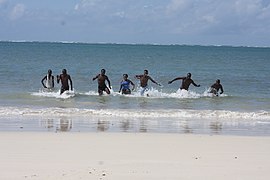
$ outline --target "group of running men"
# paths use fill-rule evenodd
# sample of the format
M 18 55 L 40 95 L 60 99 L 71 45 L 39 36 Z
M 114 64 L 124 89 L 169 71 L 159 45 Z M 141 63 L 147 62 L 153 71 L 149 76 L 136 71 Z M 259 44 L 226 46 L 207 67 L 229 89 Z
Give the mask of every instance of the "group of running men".
M 100 73 L 92 79 L 93 81 L 97 79 L 98 81 L 98 91 L 99 95 L 102 95 L 104 91 L 108 94 L 110 94 L 111 84 L 109 79 L 107 75 L 106 74 L 106 70 L 102 69 Z M 60 94 L 71 89 L 71 91 L 73 90 L 72 79 L 71 81 L 71 76 L 68 74 L 66 69 L 62 69 L 62 74 L 58 75 L 57 76 L 57 82 L 58 84 L 61 80 L 61 89 Z M 135 78 L 140 80 L 140 92 L 142 96 L 147 89 L 148 91 L 148 79 L 157 85 L 162 86 L 154 80 L 148 75 L 148 70 L 144 70 L 144 74 L 139 75 L 135 75 Z M 129 79 L 128 78 L 128 74 L 123 74 L 123 80 L 121 81 L 120 86 L 119 93 L 126 94 L 131 94 L 131 93 L 135 88 L 135 84 Z M 187 73 L 187 76 L 183 77 L 178 77 L 168 82 L 168 84 L 170 84 L 175 81 L 178 80 L 182 80 L 182 82 L 180 87 L 181 91 L 183 89 L 188 91 L 190 84 L 194 85 L 196 87 L 200 87 L 200 85 L 197 85 L 191 78 L 191 73 Z M 50 68 L 47 75 L 41 80 L 43 87 L 50 90 L 54 88 L 54 76 L 52 75 L 52 71 Z M 220 93 L 221 95 L 224 91 L 219 79 L 217 79 L 215 83 L 211 86 L 209 93 L 212 93 L 217 96 L 220 89 Z M 132 85 L 132 89 L 130 89 L 130 85 Z M 106 80 L 108 85 L 107 87 L 106 82 Z M 69 89 L 69 85 L 70 83 L 70 87 Z

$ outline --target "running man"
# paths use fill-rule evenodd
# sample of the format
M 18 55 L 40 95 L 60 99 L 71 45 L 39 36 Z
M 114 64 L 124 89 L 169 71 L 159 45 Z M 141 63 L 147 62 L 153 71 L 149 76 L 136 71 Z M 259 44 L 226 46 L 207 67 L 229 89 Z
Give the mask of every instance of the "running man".
M 98 92 L 100 96 L 103 95 L 103 91 L 104 91 L 108 94 L 110 94 L 110 92 L 109 87 L 111 90 L 111 86 L 110 81 L 108 77 L 108 76 L 105 75 L 106 71 L 105 69 L 102 69 L 100 74 L 99 74 L 91 80 L 93 80 L 93 81 L 97 79 L 98 79 Z M 109 89 L 106 85 L 105 81 L 109 82 L 108 83 Z
M 130 83 L 133 87 L 132 88 L 132 92 L 135 88 L 135 85 L 132 81 L 128 79 L 128 74 L 123 74 L 123 79 L 120 84 L 120 88 L 119 93 L 122 92 L 122 94 L 131 94 L 130 85 Z
M 72 81 L 70 76 L 71 75 L 67 74 L 67 70 L 65 68 L 64 70 L 63 68 L 62 73 L 61 75 L 57 75 L 57 83 L 59 83 L 61 79 L 61 85 L 62 83 L 60 95 L 61 94 L 64 92 L 69 90 L 69 85 L 68 81 L 70 82 L 71 90 L 72 92 L 73 88 Z
M 148 70 L 144 70 L 144 74 L 140 75 L 137 75 L 134 77 L 140 80 L 141 91 L 140 89 L 140 94 L 143 95 L 145 91 L 149 89 L 148 86 L 148 80 L 150 80 L 154 83 L 159 86 L 161 86 L 161 85 L 151 78 L 148 74 Z
M 221 90 L 220 94 L 221 94 L 225 91 L 223 91 L 223 86 L 221 84 L 219 79 L 216 80 L 216 81 L 211 87 L 210 93 L 212 93 L 217 96 L 218 96 L 218 91 Z
M 195 83 L 194 82 L 191 78 L 191 73 L 187 73 L 187 76 L 185 77 L 178 77 L 168 82 L 168 84 L 170 84 L 175 81 L 178 80 L 182 80 L 182 83 L 180 87 L 181 90 L 184 89 L 188 91 L 190 84 L 192 84 L 196 87 L 200 87 L 200 85 L 198 85 Z
M 45 89 L 52 90 L 54 87 L 54 76 L 52 75 L 52 71 L 50 68 L 48 71 L 48 74 L 45 76 L 44 77 L 41 81 L 42 84 Z M 44 83 L 45 79 L 46 81 L 44 85 Z

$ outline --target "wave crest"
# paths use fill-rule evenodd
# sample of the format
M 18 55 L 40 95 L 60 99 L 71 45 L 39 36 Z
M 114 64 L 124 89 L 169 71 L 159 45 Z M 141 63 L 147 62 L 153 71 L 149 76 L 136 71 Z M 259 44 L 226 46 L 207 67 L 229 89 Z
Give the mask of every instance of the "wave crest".
M 89 117 L 93 116 L 102 117 L 109 117 L 134 118 L 181 118 L 204 119 L 242 119 L 265 120 L 270 120 L 270 112 L 266 111 L 250 112 L 239 112 L 220 110 L 187 110 L 183 109 L 179 110 L 180 109 L 163 110 L 159 109 L 155 110 L 139 110 L 131 109 L 133 110 L 121 109 L 104 109 L 100 110 L 90 109 L 66 108 L 42 108 L 40 109 L 26 108 L 4 107 L 0 107 L 0 116 L 28 116 L 57 117 L 61 116 L 80 117 Z

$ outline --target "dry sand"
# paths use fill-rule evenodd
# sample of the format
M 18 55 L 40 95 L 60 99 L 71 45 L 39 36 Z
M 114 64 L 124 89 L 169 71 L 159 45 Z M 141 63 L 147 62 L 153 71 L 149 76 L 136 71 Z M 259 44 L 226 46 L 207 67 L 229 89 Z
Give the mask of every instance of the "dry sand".
M 270 180 L 270 137 L 256 137 L 195 135 L 169 134 L 129 133 L 52 133 L 0 132 L 0 179 L 42 179 L 46 180 L 51 179 L 88 179 L 99 180 L 103 179 L 124 180 L 178 180 L 182 179 L 187 180 Z

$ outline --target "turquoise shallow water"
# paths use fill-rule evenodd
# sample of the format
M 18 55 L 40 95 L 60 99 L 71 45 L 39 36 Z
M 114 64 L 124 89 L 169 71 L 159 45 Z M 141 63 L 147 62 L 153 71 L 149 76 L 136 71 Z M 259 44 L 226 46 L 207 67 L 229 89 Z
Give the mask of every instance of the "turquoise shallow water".
M 62 43 L 30 42 L 0 42 L 0 85 L 0 114 L 1 130 L 9 129 L 5 125 L 10 123 L 9 127 L 13 130 L 17 128 L 21 130 L 28 128 L 19 128 L 18 124 L 9 119 L 23 119 L 19 122 L 39 122 L 36 129 L 40 129 L 42 122 L 52 118 L 54 131 L 61 118 L 75 121 L 72 130 L 89 130 L 77 122 L 81 119 L 92 119 L 95 125 L 101 119 L 118 119 L 131 121 L 133 129 L 129 127 L 128 131 L 136 131 L 136 127 L 144 118 L 153 119 L 147 127 L 153 131 L 162 132 L 182 132 L 181 127 L 192 122 L 200 127 L 202 133 L 206 122 L 209 130 L 211 122 L 221 123 L 221 132 L 228 127 L 226 132 L 231 132 L 228 123 L 245 127 L 244 123 L 254 127 L 254 123 L 263 127 L 263 134 L 267 134 L 270 120 L 270 97 L 269 93 L 270 85 L 268 80 L 270 76 L 270 48 L 248 47 L 187 46 L 181 45 L 134 45 L 100 44 Z M 144 69 L 148 69 L 152 78 L 163 85 L 161 87 L 149 82 L 150 91 L 148 93 L 151 97 L 141 96 L 136 89 L 131 96 L 118 95 L 119 85 L 123 73 L 128 73 L 131 80 L 138 86 L 138 81 L 133 77 L 137 74 L 142 74 Z M 55 92 L 42 92 L 41 80 L 46 74 L 48 69 L 52 69 L 54 75 L 59 74 L 64 67 L 72 77 L 75 91 L 71 94 L 59 95 L 60 85 L 56 85 Z M 101 68 L 105 68 L 112 85 L 112 94 L 99 97 L 97 91 L 97 82 L 91 79 L 98 74 Z M 188 72 L 192 72 L 192 79 L 202 86 L 198 88 L 191 85 L 189 92 L 179 91 L 180 80 L 169 85 L 168 81 L 180 76 L 185 76 Z M 221 80 L 225 93 L 219 97 L 212 97 L 207 91 L 210 85 L 214 83 L 217 78 Z M 122 131 L 121 128 L 108 128 L 114 131 Z M 164 122 L 174 125 L 166 127 Z M 157 122 L 162 125 L 156 126 Z M 178 122 L 178 126 L 174 124 Z

